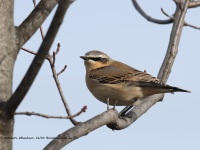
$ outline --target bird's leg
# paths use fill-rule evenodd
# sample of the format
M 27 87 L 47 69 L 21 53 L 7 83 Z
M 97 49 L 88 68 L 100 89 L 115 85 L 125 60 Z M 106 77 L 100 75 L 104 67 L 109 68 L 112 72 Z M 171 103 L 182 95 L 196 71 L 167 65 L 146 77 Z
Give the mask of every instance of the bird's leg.
M 125 115 L 133 106 L 133 105 L 137 100 L 139 98 L 135 98 L 123 109 L 122 110 L 119 114 L 121 116 Z
M 107 111 L 109 108 L 109 97 L 107 100 Z
M 113 108 L 115 111 L 115 107 L 117 104 L 118 100 L 116 100 Z

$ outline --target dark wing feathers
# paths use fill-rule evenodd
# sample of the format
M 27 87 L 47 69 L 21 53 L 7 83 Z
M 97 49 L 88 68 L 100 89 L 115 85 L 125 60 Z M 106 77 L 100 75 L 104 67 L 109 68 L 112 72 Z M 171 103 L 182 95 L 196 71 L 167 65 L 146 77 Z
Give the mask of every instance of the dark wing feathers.
M 109 66 L 105 66 L 107 67 L 102 67 L 91 71 L 90 75 L 88 76 L 92 79 L 96 80 L 101 83 L 105 83 L 114 84 L 125 82 L 133 83 L 137 81 L 142 81 L 147 83 L 149 82 L 153 82 L 157 84 L 159 84 L 160 83 L 158 79 L 144 72 L 142 72 L 132 68 L 128 70 L 129 71 L 119 68 L 121 69 L 119 69 L 115 67 Z
M 139 71 L 133 68 L 127 69 L 126 67 L 125 69 L 109 66 L 105 66 L 107 67 L 102 67 L 91 71 L 89 77 L 94 80 L 96 80 L 101 83 L 106 84 L 110 84 L 127 83 L 127 86 L 132 86 L 143 87 L 144 89 L 148 89 L 146 94 L 149 95 L 155 94 L 155 89 L 158 93 L 173 92 L 177 91 L 184 92 L 189 92 L 191 91 L 184 90 L 177 87 L 173 87 L 162 83 L 156 78 L 144 72 Z
M 89 76 L 91 79 L 98 80 L 98 82 L 103 83 L 115 84 L 119 83 L 124 82 L 126 78 L 130 77 L 133 74 L 126 71 L 124 71 L 120 69 L 118 69 L 114 67 L 110 67 L 106 66 L 107 67 L 102 67 L 91 71 L 91 72 Z

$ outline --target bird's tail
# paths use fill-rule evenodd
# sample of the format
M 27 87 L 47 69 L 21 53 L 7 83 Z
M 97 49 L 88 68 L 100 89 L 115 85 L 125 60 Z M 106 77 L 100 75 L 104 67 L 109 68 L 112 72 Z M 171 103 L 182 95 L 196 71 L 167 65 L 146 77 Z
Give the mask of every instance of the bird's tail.
M 176 87 L 166 85 L 165 88 L 171 90 L 168 92 L 172 91 L 170 92 L 186 92 L 191 93 L 191 91 L 186 90 Z
M 143 94 L 145 95 L 149 95 L 161 93 L 167 93 L 182 92 L 186 92 L 191 93 L 190 91 L 186 90 L 176 87 L 163 84 L 159 83 L 151 82 L 137 82 L 137 86 L 142 87 L 143 89 Z

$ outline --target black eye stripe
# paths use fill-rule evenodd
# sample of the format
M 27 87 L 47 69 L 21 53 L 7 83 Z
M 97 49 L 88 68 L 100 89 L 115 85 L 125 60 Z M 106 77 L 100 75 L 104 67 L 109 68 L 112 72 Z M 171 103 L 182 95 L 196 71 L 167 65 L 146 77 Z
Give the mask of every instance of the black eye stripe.
M 100 57 L 90 57 L 89 59 L 93 60 L 94 61 L 102 61 L 104 59 Z

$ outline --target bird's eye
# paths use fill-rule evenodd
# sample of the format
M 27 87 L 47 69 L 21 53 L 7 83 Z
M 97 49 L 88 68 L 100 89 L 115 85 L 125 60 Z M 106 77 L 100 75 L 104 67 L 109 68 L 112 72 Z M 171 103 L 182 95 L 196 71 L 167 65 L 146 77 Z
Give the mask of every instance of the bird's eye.
M 96 57 L 92 59 L 95 61 L 101 61 L 103 59 L 100 57 Z

